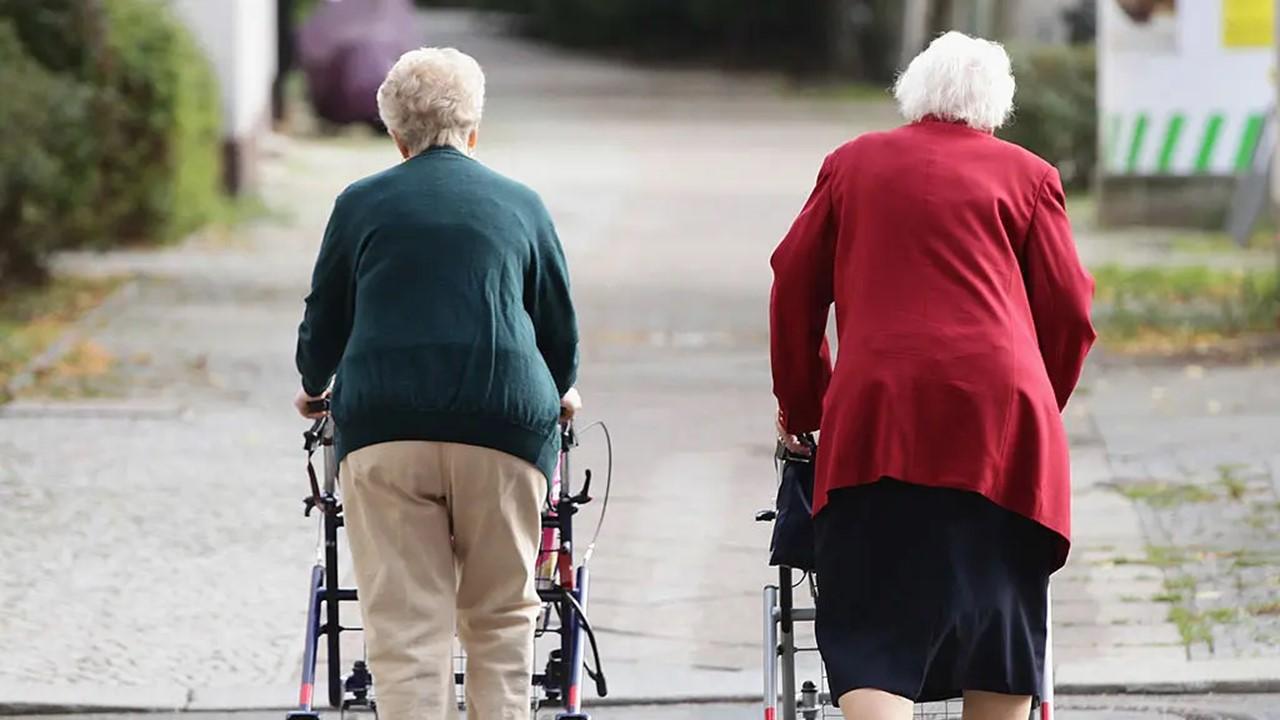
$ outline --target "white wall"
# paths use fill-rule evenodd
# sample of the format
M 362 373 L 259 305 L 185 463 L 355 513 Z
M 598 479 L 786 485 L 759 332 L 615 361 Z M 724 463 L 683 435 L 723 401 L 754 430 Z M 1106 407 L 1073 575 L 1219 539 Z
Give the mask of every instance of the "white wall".
M 171 0 L 180 17 L 187 24 L 209 56 L 216 70 L 221 88 L 224 134 L 229 140 L 242 140 L 264 128 L 270 116 L 271 102 L 271 85 L 276 73 L 276 2 L 272 0 Z

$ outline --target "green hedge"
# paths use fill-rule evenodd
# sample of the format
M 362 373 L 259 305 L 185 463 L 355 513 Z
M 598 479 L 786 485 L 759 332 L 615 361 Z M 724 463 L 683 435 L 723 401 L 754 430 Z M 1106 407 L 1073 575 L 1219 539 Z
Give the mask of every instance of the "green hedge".
M 1010 125 L 1001 131 L 1001 136 L 1030 149 L 1057 166 L 1068 190 L 1087 190 L 1094 177 L 1097 159 L 1096 56 L 1094 46 L 1053 46 L 1013 52 L 1017 87 L 1014 116 Z
M 17 218 L 0 229 L 0 285 L 40 279 L 47 253 L 67 247 L 104 247 L 122 243 L 161 242 L 175 239 L 208 221 L 220 204 L 219 173 L 220 119 L 216 81 L 207 61 L 164 3 L 145 0 L 0 0 L 0 97 L 6 98 L 0 109 L 0 218 Z M 26 102 L 9 102 L 16 95 Z
M 103 91 L 104 123 L 102 181 L 112 192 L 103 194 L 103 212 L 112 220 L 111 239 L 129 241 L 170 241 L 202 225 L 216 209 L 219 196 L 220 121 L 217 85 L 210 66 L 183 27 L 152 0 L 110 0 L 105 3 L 106 25 L 104 52 L 107 61 L 95 68 L 95 82 Z
M 94 164 L 85 144 L 68 132 L 82 132 L 89 122 L 90 93 L 85 87 L 48 70 L 27 55 L 11 22 L 0 18 L 0 132 L 0 282 L 16 279 L 39 279 L 43 274 L 43 262 L 49 253 L 72 245 L 95 192 L 86 178 Z

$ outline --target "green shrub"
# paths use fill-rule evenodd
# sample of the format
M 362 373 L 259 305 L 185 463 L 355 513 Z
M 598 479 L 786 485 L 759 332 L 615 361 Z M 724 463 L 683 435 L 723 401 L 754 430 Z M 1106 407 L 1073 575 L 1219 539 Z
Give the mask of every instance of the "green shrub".
M 50 252 L 70 246 L 81 230 L 96 189 L 92 180 L 92 159 L 88 145 L 75 136 L 88 129 L 90 90 L 71 79 L 49 72 L 26 53 L 12 23 L 0 17 L 0 99 L 0 180 L 0 283 L 22 283 L 43 280 L 45 258 Z
M 1013 53 L 1017 89 L 1014 118 L 999 135 L 1031 150 L 1058 167 L 1065 185 L 1072 190 L 1087 189 L 1094 176 L 1097 158 L 1096 80 L 1096 54 L 1093 46 L 1039 47 L 1033 50 Z
M 45 256 L 54 250 L 76 246 L 98 247 L 143 241 L 162 242 L 179 237 L 210 219 L 219 207 L 219 113 L 216 81 L 207 61 L 165 4 L 147 0 L 0 0 L 0 21 L 5 27 L 0 53 L 0 207 L 0 285 L 22 278 L 39 278 Z
M 103 45 L 103 59 L 94 70 L 95 80 L 102 93 L 102 180 L 105 192 L 100 196 L 100 212 L 109 225 L 112 241 L 170 241 L 194 229 L 211 218 L 219 203 L 219 112 L 216 80 L 208 63 L 186 31 L 168 11 L 151 0 L 112 0 L 104 4 L 107 30 Z

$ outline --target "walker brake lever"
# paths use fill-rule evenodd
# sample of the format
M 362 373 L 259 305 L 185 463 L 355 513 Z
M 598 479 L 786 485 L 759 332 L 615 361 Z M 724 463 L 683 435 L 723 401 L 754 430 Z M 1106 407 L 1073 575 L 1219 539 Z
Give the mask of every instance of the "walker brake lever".
M 590 490 L 592 478 L 592 472 L 589 468 L 584 471 L 585 478 L 582 490 L 570 500 L 576 505 L 583 505 L 588 503 L 593 499 L 590 495 Z

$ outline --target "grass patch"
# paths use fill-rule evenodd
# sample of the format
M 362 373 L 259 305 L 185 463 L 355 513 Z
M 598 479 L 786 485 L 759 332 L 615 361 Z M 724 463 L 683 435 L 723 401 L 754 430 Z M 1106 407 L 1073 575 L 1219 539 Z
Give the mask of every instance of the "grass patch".
M 1264 251 L 1274 249 L 1274 229 L 1267 226 L 1271 223 L 1262 223 L 1258 229 L 1251 235 L 1244 246 L 1238 245 L 1234 237 L 1225 232 L 1207 232 L 1183 234 L 1173 238 L 1169 248 L 1180 253 L 1215 255 L 1239 252 L 1243 250 Z
M 1139 481 L 1113 484 L 1115 490 L 1130 500 L 1142 502 L 1157 508 L 1166 508 L 1188 503 L 1210 502 L 1219 498 L 1215 493 L 1199 485 L 1164 481 Z
M 1280 319 L 1280 275 L 1274 267 L 1249 269 L 1222 269 L 1199 266 L 1135 268 L 1110 264 L 1092 269 L 1097 283 L 1095 322 L 1103 338 L 1123 349 L 1141 350 L 1192 347 L 1250 333 L 1276 330 Z
M 0 295 L 0 402 L 9 401 L 6 388 L 15 375 L 59 337 L 71 323 L 96 306 L 122 282 L 122 278 L 98 278 L 54 277 L 49 284 L 40 287 L 12 290 Z M 94 359 L 86 356 L 86 362 Z
M 1257 603 L 1249 606 L 1248 610 L 1249 614 L 1257 616 L 1276 616 L 1280 615 L 1280 601 L 1272 601 L 1264 603 Z
M 1182 602 L 1184 598 L 1183 594 L 1174 592 L 1166 592 L 1155 595 L 1152 599 L 1154 602 L 1174 604 Z
M 1205 616 L 1190 609 L 1182 606 L 1175 606 L 1170 608 L 1168 619 L 1177 629 L 1184 646 L 1189 647 L 1200 641 L 1212 645 L 1212 631 L 1210 623 Z
M 1239 621 L 1239 612 L 1234 608 L 1218 608 L 1204 612 L 1204 617 L 1210 622 L 1216 624 L 1230 624 Z
M 1180 548 L 1169 546 L 1147 546 L 1146 562 L 1151 565 L 1162 568 L 1169 568 L 1183 565 L 1189 560 L 1186 551 Z
M 1255 530 L 1262 530 L 1267 528 L 1271 523 L 1271 517 L 1261 511 L 1256 506 L 1245 519 L 1245 523 L 1251 528 Z
M 1241 615 L 1235 608 L 1220 608 L 1199 612 L 1182 605 L 1176 605 L 1170 608 L 1168 619 L 1177 629 L 1184 645 L 1188 648 L 1197 643 L 1206 643 L 1212 651 L 1213 643 L 1213 626 L 1232 624 L 1239 621 Z
M 1240 472 L 1248 467 L 1246 465 L 1238 464 L 1221 464 L 1217 466 L 1218 482 L 1226 491 L 1229 497 L 1234 500 L 1241 500 L 1247 492 L 1248 486 L 1245 480 L 1241 477 Z
M 1280 564 L 1280 556 L 1263 552 L 1248 550 L 1238 550 L 1227 553 L 1223 553 L 1224 557 L 1230 557 L 1233 561 L 1233 567 L 1238 568 L 1267 567 Z

